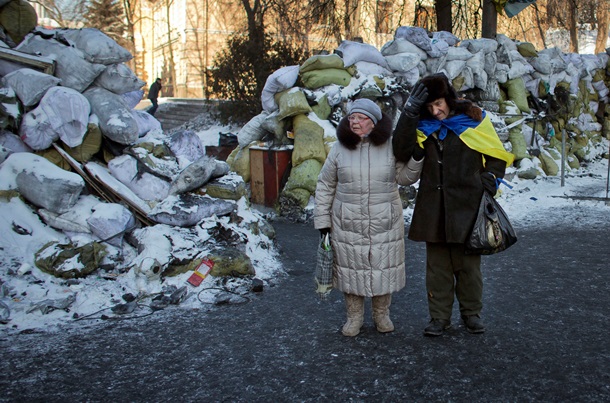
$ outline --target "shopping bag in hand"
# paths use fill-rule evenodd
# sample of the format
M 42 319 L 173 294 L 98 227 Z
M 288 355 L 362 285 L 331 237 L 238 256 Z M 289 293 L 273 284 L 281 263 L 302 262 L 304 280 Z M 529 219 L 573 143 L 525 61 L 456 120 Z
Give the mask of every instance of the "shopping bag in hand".
M 326 299 L 332 289 L 333 275 L 333 253 L 330 241 L 330 234 L 325 234 L 319 241 L 317 253 L 317 261 L 314 279 L 317 286 L 316 291 L 322 300 Z

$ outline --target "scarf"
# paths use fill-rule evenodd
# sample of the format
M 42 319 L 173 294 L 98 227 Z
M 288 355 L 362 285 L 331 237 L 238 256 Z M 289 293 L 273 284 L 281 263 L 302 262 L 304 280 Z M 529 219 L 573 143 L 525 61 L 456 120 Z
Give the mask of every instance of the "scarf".
M 418 142 L 423 149 L 423 142 L 433 133 L 438 132 L 438 136 L 439 140 L 444 140 L 450 131 L 456 134 L 468 147 L 485 155 L 500 159 L 506 162 L 508 168 L 513 162 L 514 155 L 506 151 L 495 130 L 487 113 L 483 110 L 483 120 L 479 122 L 464 114 L 459 114 L 443 120 L 431 119 L 421 119 L 418 124 Z

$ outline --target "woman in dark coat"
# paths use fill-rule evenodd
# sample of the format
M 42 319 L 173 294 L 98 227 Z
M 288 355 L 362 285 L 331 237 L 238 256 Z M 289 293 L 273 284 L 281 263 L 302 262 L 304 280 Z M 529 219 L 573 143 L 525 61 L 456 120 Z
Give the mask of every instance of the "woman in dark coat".
M 461 316 L 467 330 L 472 333 L 481 333 L 485 331 L 481 318 L 483 282 L 480 268 L 481 256 L 465 253 L 465 243 L 474 224 L 483 190 L 495 195 L 498 182 L 504 175 L 506 167 L 512 163 L 513 155 L 505 151 L 487 115 L 470 101 L 458 99 L 457 94 L 444 74 L 436 74 L 424 78 L 414 87 L 396 127 L 393 138 L 394 153 L 398 161 L 407 161 L 413 156 L 417 161 L 425 157 L 412 220 L 408 236 L 410 240 L 426 242 L 426 284 L 430 317 L 430 322 L 423 333 L 428 336 L 438 336 L 451 326 L 451 316 L 454 298 L 458 299 Z

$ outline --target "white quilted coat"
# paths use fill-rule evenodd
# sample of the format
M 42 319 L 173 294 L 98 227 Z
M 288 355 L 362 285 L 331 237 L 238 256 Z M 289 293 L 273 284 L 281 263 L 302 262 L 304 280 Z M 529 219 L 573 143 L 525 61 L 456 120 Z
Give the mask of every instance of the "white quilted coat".
M 394 293 L 405 286 L 405 255 L 403 210 L 396 183 L 407 185 L 417 182 L 423 161 L 410 160 L 406 165 L 396 161 L 392 151 L 391 139 L 377 146 L 366 138 L 357 144 L 352 151 L 339 141 L 334 144 L 319 175 L 315 196 L 314 223 L 316 229 L 331 228 L 331 239 L 335 257 L 334 278 L 334 287 L 345 293 L 369 297 Z

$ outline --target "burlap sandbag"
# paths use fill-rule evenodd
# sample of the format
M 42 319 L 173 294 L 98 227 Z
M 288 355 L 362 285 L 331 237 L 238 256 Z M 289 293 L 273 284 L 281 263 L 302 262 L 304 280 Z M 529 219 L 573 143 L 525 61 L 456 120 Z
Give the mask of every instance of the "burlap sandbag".
M 311 57 L 304 62 L 300 67 L 299 72 L 302 74 L 306 72 L 316 70 L 333 68 L 334 69 L 343 69 L 344 67 L 343 59 L 339 55 L 335 54 L 329 55 L 316 55 Z
M 292 89 L 283 91 L 276 95 L 277 104 L 279 105 L 279 112 L 277 118 L 280 120 L 293 116 L 301 114 L 306 114 L 312 111 L 303 92 L 297 89 Z
M 294 149 L 292 155 L 292 166 L 296 167 L 305 161 L 313 158 L 323 164 L 326 158 L 326 154 L 323 141 L 324 132 L 323 128 L 315 122 L 314 122 L 304 115 L 298 115 L 293 119 L 294 137 Z
M 14 0 L 3 6 L 0 12 L 0 24 L 16 45 L 19 44 L 30 31 L 37 27 L 38 19 L 35 9 L 28 1 L 22 0 Z
M 508 80 L 504 85 L 506 87 L 509 99 L 513 101 L 517 106 L 519 110 L 525 113 L 530 113 L 531 111 L 528 104 L 527 97 L 527 91 L 522 77 L 518 77 L 513 79 Z
M 312 89 L 316 89 L 327 85 L 334 84 L 342 86 L 348 86 L 352 77 L 346 70 L 334 68 L 330 68 L 328 69 L 312 70 L 301 74 L 301 80 L 306 88 Z
M 292 168 L 290 175 L 284 189 L 287 190 L 293 190 L 299 188 L 307 190 L 311 193 L 315 192 L 317 181 L 317 179 L 322 167 L 321 163 L 315 159 L 309 159 L 297 166 Z
M 90 122 L 88 125 L 87 131 L 84 137 L 81 145 L 71 148 L 64 144 L 62 145 L 65 151 L 69 154 L 76 160 L 80 162 L 88 162 L 96 154 L 100 151 L 102 142 L 102 135 L 98 125 Z

